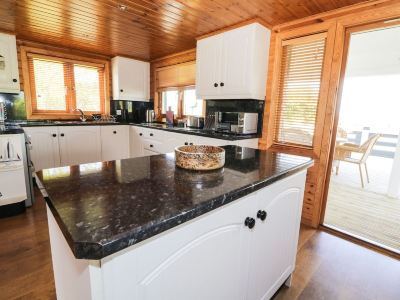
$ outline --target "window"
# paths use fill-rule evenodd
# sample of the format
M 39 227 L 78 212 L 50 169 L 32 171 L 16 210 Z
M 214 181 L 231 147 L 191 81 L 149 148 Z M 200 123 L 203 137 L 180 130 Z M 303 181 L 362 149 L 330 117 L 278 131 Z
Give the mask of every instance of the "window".
M 203 100 L 199 99 L 197 99 L 196 94 L 196 92 L 194 88 L 188 88 L 183 91 L 183 114 L 186 116 L 202 116 L 203 114 Z
M 177 90 L 168 90 L 162 92 L 162 113 L 164 114 L 171 108 L 172 111 L 176 114 L 178 114 L 178 107 L 179 95 L 179 91 Z
M 50 118 L 54 118 L 63 117 L 70 118 L 78 114 L 74 109 L 81 109 L 86 113 L 105 113 L 106 85 L 105 74 L 106 64 L 74 60 L 67 58 L 54 57 L 33 53 L 26 53 L 29 76 L 28 80 L 30 92 L 30 102 L 31 116 L 43 116 Z
M 175 115 L 179 117 L 186 116 L 203 116 L 203 100 L 196 98 L 196 92 L 194 87 L 184 87 L 182 88 L 178 88 L 165 90 L 160 92 L 161 98 L 160 96 L 161 102 L 162 114 L 165 114 L 170 106 Z
M 299 145 L 309 147 L 313 147 L 313 140 L 314 136 L 322 73 L 324 59 L 326 34 L 319 34 L 314 37 L 300 38 L 283 42 L 282 56 L 280 73 L 278 91 L 278 102 L 276 114 L 277 117 L 275 125 L 275 142 L 282 143 Z

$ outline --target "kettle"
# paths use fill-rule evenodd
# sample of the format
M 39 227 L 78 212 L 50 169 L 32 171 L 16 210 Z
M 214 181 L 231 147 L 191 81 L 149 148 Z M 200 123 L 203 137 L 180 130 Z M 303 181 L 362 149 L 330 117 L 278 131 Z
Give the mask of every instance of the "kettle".
M 154 110 L 146 110 L 146 121 L 147 123 L 151 123 L 154 122 L 155 118 L 155 114 Z

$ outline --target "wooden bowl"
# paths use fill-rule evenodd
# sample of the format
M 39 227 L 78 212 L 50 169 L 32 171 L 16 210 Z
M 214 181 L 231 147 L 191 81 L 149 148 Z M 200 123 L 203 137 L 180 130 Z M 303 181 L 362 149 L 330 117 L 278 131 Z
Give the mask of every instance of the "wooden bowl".
M 225 163 L 225 150 L 220 147 L 204 145 L 190 145 L 186 146 L 180 146 L 175 148 L 175 161 L 177 166 L 184 169 L 193 170 L 213 170 L 218 169 L 223 167 Z

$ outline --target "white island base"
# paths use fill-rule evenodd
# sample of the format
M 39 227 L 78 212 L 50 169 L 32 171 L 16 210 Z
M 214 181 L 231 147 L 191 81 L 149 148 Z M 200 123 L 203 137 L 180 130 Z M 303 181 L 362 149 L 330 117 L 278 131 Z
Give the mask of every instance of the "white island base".
M 289 284 L 295 264 L 306 173 L 305 169 L 244 197 L 158 235 L 97 261 L 89 260 L 75 259 L 49 208 L 48 218 L 57 300 L 71 299 L 120 300 L 129 299 L 152 300 L 173 300 L 204 299 L 208 300 L 257 299 L 270 299 L 283 283 Z M 243 224 L 247 217 L 255 218 L 256 222 L 254 228 L 250 229 Z M 256 217 L 259 210 L 267 211 L 267 218 L 263 221 Z

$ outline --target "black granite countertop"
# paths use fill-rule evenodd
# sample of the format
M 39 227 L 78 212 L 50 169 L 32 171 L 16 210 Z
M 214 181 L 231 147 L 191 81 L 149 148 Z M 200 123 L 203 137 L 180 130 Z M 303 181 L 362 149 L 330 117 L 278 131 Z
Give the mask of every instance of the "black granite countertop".
M 233 201 L 268 185 L 282 178 L 295 173 L 312 165 L 313 161 L 309 158 L 234 146 L 224 146 L 226 153 L 226 163 L 224 168 L 215 171 L 201 172 L 183 170 L 175 167 L 174 153 L 106 162 L 94 163 L 44 170 L 37 173 L 38 183 L 47 202 L 76 258 L 87 259 L 100 259 L 176 226 Z
M 13 134 L 19 134 L 24 133 L 23 129 L 17 125 L 7 124 L 0 124 L 0 135 Z
M 145 123 L 137 124 L 131 123 L 131 125 L 154 129 L 162 130 L 167 131 L 178 133 L 201 136 L 213 138 L 233 141 L 240 140 L 260 138 L 260 134 L 249 134 L 243 135 L 228 133 L 217 132 L 213 130 L 201 129 L 191 128 L 185 127 L 170 127 L 164 124 L 160 123 Z
M 20 122 L 17 124 L 21 127 L 28 127 L 59 126 L 93 126 L 118 125 L 128 125 L 121 123 L 117 122 L 93 121 L 88 121 L 84 122 L 78 121 L 23 121 L 25 122 Z

